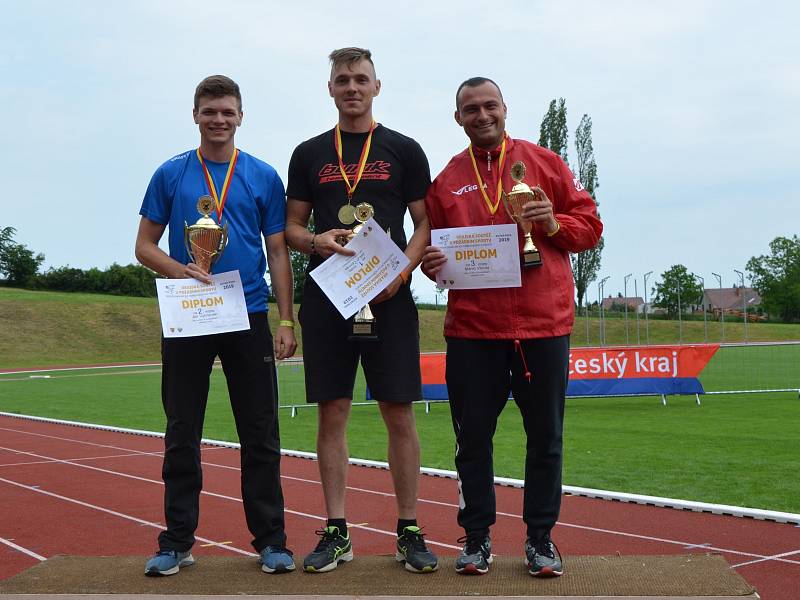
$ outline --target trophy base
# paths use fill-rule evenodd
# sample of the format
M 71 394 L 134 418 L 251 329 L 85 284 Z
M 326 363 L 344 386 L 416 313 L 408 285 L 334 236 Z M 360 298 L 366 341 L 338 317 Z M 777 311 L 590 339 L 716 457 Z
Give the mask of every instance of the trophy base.
M 539 250 L 530 250 L 524 252 L 521 257 L 521 262 L 523 267 L 528 268 L 526 267 L 542 266 L 542 260 L 541 255 Z
M 351 335 L 348 337 L 348 341 L 356 341 L 360 342 L 373 341 L 378 341 L 376 322 L 374 319 L 370 321 L 354 321 L 352 325 Z

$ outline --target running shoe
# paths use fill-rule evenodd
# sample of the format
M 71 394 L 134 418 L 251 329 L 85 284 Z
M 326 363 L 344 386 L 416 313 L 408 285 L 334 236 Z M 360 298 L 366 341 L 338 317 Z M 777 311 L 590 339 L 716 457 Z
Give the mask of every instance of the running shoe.
M 493 559 L 491 553 L 491 541 L 488 535 L 482 536 L 468 535 L 458 539 L 458 543 L 465 543 L 464 547 L 460 555 L 455 559 L 455 569 L 457 573 L 480 575 L 487 573 L 491 564 Z
M 277 546 L 267 546 L 260 552 L 259 563 L 260 561 L 262 571 L 272 574 L 289 572 L 295 570 L 295 564 L 292 556 L 292 552 L 283 547 Z
M 438 567 L 438 558 L 428 549 L 424 540 L 424 536 L 421 532 L 420 528 L 416 526 L 408 526 L 403 529 L 402 533 L 397 539 L 396 561 L 400 562 L 404 562 L 406 570 L 417 573 L 428 573 L 436 571 Z
M 148 576 L 165 576 L 177 574 L 180 568 L 193 565 L 195 561 L 190 551 L 180 552 L 173 550 L 160 550 L 146 562 L 145 573 Z
M 563 574 L 563 566 L 560 553 L 555 545 L 550 538 L 549 534 L 545 534 L 542 538 L 535 542 L 528 538 L 525 543 L 525 552 L 526 558 L 525 563 L 528 568 L 529 574 L 536 577 L 556 577 Z
M 314 551 L 305 557 L 304 564 L 304 571 L 311 573 L 327 572 L 336 568 L 340 562 L 350 562 L 354 557 L 349 533 L 346 538 L 341 535 L 338 526 L 328 526 L 323 529 L 314 532 L 321 537 Z

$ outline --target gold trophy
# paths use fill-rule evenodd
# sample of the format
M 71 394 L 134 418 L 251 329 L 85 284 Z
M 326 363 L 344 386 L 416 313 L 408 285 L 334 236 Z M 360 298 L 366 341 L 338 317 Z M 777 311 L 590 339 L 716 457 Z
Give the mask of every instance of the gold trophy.
M 376 324 L 376 320 L 370 308 L 369 303 L 366 303 L 358 312 L 353 319 L 351 333 L 349 337 L 349 341 L 378 341 Z M 358 235 L 366 221 L 373 217 L 375 212 L 373 206 L 365 201 L 355 206 L 353 212 L 354 220 L 359 222 L 347 236 L 343 236 L 339 239 L 339 243 L 344 245 Z
M 228 240 L 228 226 L 221 227 L 209 216 L 214 206 L 214 201 L 211 196 L 205 195 L 198 198 L 197 209 L 202 216 L 195 224 L 190 226 L 185 221 L 184 234 L 184 240 L 186 249 L 191 258 L 200 268 L 209 273 L 211 266 L 221 255 L 224 250 Z
M 521 255 L 523 267 L 539 266 L 543 263 L 540 252 L 533 242 L 532 235 L 532 222 L 522 218 L 523 206 L 537 197 L 529 186 L 523 182 L 526 168 L 522 161 L 516 161 L 512 166 L 510 172 L 512 179 L 516 182 L 510 193 L 502 195 L 503 204 L 510 217 L 517 223 L 524 233 L 525 240 Z

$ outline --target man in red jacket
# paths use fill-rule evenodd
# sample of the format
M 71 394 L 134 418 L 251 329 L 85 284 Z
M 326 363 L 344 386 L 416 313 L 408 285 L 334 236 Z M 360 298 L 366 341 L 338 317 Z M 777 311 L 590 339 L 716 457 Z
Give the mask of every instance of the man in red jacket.
M 465 546 L 454 565 L 459 573 L 486 574 L 492 559 L 489 532 L 496 519 L 492 451 L 497 419 L 511 392 L 521 412 L 527 437 L 523 517 L 527 530 L 524 555 L 531 576 L 557 576 L 563 573 L 562 559 L 549 534 L 560 515 L 563 417 L 568 374 L 569 339 L 574 319 L 574 289 L 569 254 L 594 247 L 603 232 L 594 201 L 558 155 L 524 140 L 510 138 L 505 131 L 506 106 L 498 86 L 488 78 L 476 77 L 463 82 L 457 91 L 455 119 L 470 139 L 470 147 L 453 157 L 431 186 L 424 202 L 432 229 L 508 224 L 514 222 L 500 205 L 503 192 L 510 192 L 514 184 L 508 169 L 519 160 L 526 166 L 525 181 L 532 187 L 535 199 L 523 205 L 522 218 L 532 223 L 534 240 L 541 254 L 542 265 L 522 269 L 521 287 L 450 291 L 444 329 L 447 345 L 446 379 L 457 446 L 455 461 L 459 479 L 460 507 L 457 520 L 466 533 Z M 448 258 L 439 248 L 426 247 L 421 270 L 433 280 Z

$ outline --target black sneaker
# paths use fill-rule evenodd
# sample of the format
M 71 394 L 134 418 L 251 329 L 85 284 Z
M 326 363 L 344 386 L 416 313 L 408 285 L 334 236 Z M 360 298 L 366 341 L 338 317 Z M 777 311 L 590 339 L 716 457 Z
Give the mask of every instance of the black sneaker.
M 465 544 L 461 554 L 455 559 L 455 569 L 457 573 L 481 575 L 487 573 L 491 564 L 493 559 L 491 553 L 491 541 L 488 535 L 483 537 L 467 535 L 457 540 L 460 543 L 464 542 Z
M 330 571 L 336 568 L 340 562 L 350 562 L 354 557 L 350 538 L 341 535 L 338 526 L 328 526 L 321 530 L 314 532 L 321 537 L 314 551 L 305 557 L 304 564 L 304 571 L 311 573 L 317 573 Z
M 528 538 L 525 543 L 525 552 L 526 558 L 525 563 L 528 568 L 529 574 L 536 577 L 556 577 L 563 574 L 563 567 L 560 553 L 548 534 L 547 534 L 534 543 Z
M 417 573 L 428 573 L 436 571 L 438 567 L 438 558 L 427 547 L 422 533 L 419 527 L 415 526 L 408 526 L 403 529 L 402 534 L 397 539 L 396 561 L 400 562 L 404 562 L 406 570 Z

